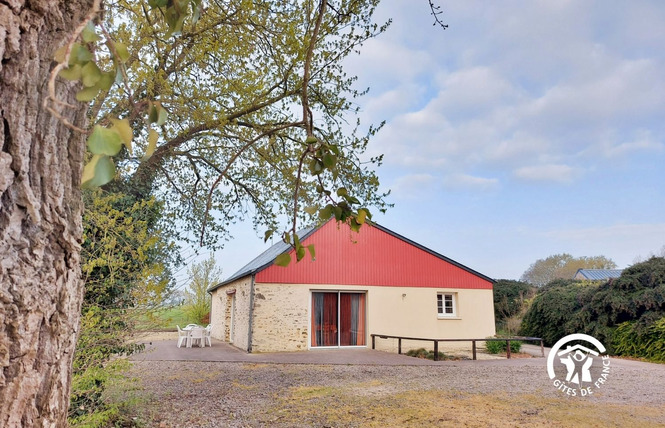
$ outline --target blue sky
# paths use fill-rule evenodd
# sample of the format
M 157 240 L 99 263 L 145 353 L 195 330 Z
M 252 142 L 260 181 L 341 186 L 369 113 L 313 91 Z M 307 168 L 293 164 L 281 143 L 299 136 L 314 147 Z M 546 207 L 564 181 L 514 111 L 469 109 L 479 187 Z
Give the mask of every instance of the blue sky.
M 451 26 L 445 31 L 433 26 L 426 0 L 385 0 L 378 8 L 379 19 L 394 18 L 388 32 L 364 45 L 361 55 L 348 61 L 346 69 L 359 76 L 359 87 L 370 86 L 370 93 L 360 100 L 363 123 L 388 123 L 370 144 L 370 154 L 385 153 L 384 164 L 378 171 L 383 188 L 393 190 L 390 200 L 396 206 L 374 220 L 395 231 L 491 277 L 517 279 L 537 259 L 564 252 L 577 256 L 606 255 L 622 268 L 651 253 L 659 253 L 665 242 L 665 1 L 439 1 L 444 11 L 441 19 Z M 247 223 L 236 228 L 236 240 L 215 254 L 226 278 L 265 248 Z

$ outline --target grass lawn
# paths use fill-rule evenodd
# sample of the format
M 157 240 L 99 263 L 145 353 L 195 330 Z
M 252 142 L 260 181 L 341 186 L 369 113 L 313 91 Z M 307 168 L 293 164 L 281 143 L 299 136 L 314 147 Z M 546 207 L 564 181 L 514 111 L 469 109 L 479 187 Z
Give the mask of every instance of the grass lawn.
M 176 325 L 180 325 L 182 327 L 190 323 L 197 323 L 197 320 L 192 320 L 185 310 L 185 306 L 178 306 L 168 308 L 160 309 L 153 311 L 141 316 L 137 326 L 139 330 L 145 331 L 148 330 L 176 330 Z

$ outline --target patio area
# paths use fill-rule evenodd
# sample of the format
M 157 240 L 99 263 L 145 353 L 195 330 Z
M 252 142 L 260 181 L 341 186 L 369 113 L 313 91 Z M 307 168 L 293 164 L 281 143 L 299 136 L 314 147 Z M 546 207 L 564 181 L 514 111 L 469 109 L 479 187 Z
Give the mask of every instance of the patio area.
M 267 363 L 292 364 L 321 364 L 344 365 L 400 365 L 417 366 L 438 365 L 450 363 L 446 361 L 433 361 L 364 348 L 330 349 L 319 349 L 296 352 L 264 353 L 247 353 L 234 347 L 228 343 L 212 339 L 212 346 L 202 348 L 196 347 L 188 348 L 176 346 L 177 339 L 162 340 L 140 341 L 146 345 L 145 350 L 130 357 L 131 361 L 187 361 L 220 362 Z

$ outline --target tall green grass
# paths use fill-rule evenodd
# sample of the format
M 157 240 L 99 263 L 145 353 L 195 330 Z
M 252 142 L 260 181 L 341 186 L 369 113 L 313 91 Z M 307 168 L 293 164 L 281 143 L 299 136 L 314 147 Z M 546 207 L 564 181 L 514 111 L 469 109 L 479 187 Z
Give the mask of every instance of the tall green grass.
M 184 326 L 191 323 L 198 323 L 198 320 L 194 319 L 188 312 L 186 306 L 176 306 L 147 312 L 147 313 L 141 316 L 137 323 L 137 327 L 139 331 L 158 330 L 176 330 L 176 325 Z

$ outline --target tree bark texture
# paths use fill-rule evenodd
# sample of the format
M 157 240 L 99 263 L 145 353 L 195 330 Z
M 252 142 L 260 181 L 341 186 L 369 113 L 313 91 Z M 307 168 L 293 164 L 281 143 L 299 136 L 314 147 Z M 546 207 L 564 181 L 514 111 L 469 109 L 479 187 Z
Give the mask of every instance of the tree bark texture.
M 49 72 L 55 64 L 52 60 L 55 50 L 64 44 L 91 8 L 91 0 L 0 0 L 0 333 L 0 427 L 66 426 L 72 363 L 77 336 L 83 290 L 80 272 L 80 242 L 82 231 L 80 181 L 86 137 L 70 129 L 41 106 L 47 96 Z M 74 100 L 77 84 L 58 81 L 56 93 L 59 99 L 76 106 L 57 108 L 68 121 L 80 127 L 86 127 L 86 105 Z

